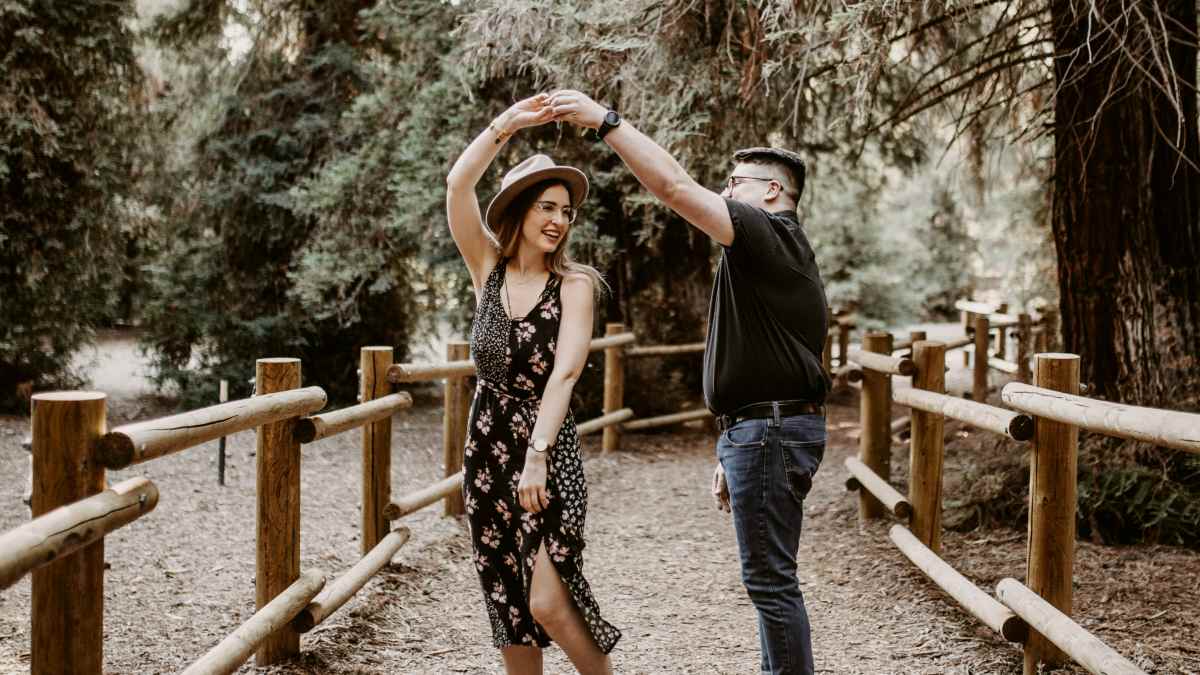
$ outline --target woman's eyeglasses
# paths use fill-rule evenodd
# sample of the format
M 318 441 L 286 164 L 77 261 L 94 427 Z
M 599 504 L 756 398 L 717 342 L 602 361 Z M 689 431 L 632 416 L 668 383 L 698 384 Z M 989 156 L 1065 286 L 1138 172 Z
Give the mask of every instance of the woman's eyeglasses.
M 556 212 L 560 212 L 564 219 L 569 224 L 573 224 L 578 214 L 577 210 L 570 206 L 560 206 L 552 202 L 544 201 L 538 201 L 533 205 L 539 213 L 551 218 Z

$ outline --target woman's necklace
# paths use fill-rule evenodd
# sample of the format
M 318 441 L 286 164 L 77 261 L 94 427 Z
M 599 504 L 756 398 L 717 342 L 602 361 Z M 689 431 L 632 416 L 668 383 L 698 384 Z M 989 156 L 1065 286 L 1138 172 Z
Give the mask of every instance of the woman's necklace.
M 504 284 L 503 284 L 505 296 L 508 306 L 508 313 L 510 318 L 516 319 L 514 312 L 515 312 L 509 291 L 509 287 L 510 283 L 508 274 L 506 274 L 504 280 Z M 528 285 L 540 276 L 540 274 L 536 274 L 523 281 L 519 281 L 516 285 L 523 288 Z

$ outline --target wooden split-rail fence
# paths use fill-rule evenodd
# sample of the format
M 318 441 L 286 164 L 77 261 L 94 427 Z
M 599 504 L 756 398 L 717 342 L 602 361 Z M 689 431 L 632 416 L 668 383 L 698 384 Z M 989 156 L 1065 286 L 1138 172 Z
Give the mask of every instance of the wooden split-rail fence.
M 1080 396 L 1080 358 L 1071 354 L 1018 351 L 1020 361 L 1010 373 L 1027 379 L 1007 383 L 1000 397 L 1011 409 L 986 404 L 986 378 L 981 389 L 977 379 L 972 401 L 945 394 L 946 353 L 954 343 L 913 339 L 908 355 L 896 355 L 892 334 L 876 331 L 863 336 L 861 348 L 845 351 L 861 382 L 859 454 L 845 459 L 848 489 L 859 490 L 859 516 L 862 521 L 893 517 L 902 521 L 890 527 L 889 538 L 905 556 L 963 608 L 1006 639 L 1023 644 L 1024 674 L 1036 675 L 1040 664 L 1057 665 L 1070 658 L 1095 674 L 1132 675 L 1143 671 L 1071 619 L 1076 516 L 1078 440 L 1080 430 L 1200 453 L 1200 415 L 1125 405 Z M 944 420 L 958 420 L 976 428 L 1030 444 L 1031 459 L 1026 583 L 1007 577 L 998 583 L 994 597 L 976 586 L 940 558 Z M 908 496 L 890 486 L 891 408 L 893 402 L 911 409 Z M 972 322 L 976 369 L 994 367 L 997 357 L 989 356 L 989 318 L 981 307 Z M 912 377 L 912 388 L 892 388 L 895 375 Z M 1027 345 L 1030 322 L 1023 316 L 1016 322 Z
M 301 388 L 299 359 L 260 359 L 256 365 L 256 396 L 106 431 L 106 397 L 98 392 L 49 392 L 33 396 L 33 520 L 0 536 L 0 590 L 33 573 L 31 673 L 100 673 L 102 669 L 104 537 L 155 509 L 160 495 L 152 482 L 139 476 L 106 488 L 105 469 L 120 469 L 191 448 L 239 431 L 257 429 L 257 497 L 256 614 L 183 672 L 232 673 L 254 653 L 257 665 L 269 665 L 299 653 L 299 637 L 332 615 L 382 569 L 410 537 L 407 528 L 391 529 L 391 522 L 442 500 L 447 514 L 462 515 L 462 464 L 470 402 L 469 379 L 476 372 L 465 342 L 450 342 L 444 364 L 394 364 L 391 347 L 366 347 L 360 353 L 360 404 L 313 416 L 326 405 L 326 395 L 319 387 Z M 1079 397 L 1078 357 L 1045 352 L 1054 320 L 997 314 L 996 307 L 960 301 L 970 333 L 946 343 L 929 342 L 919 333 L 896 343 L 888 333 L 868 333 L 860 346 L 850 345 L 850 321 L 832 324 L 822 357 L 833 376 L 862 384 L 860 456 L 847 459 L 848 487 L 860 489 L 860 514 L 865 520 L 893 515 L 908 523 L 893 526 L 890 536 L 900 550 L 964 608 L 1006 638 L 1025 644 L 1026 672 L 1069 656 L 1096 674 L 1142 672 L 1070 619 L 1078 429 L 1200 452 L 1200 415 L 1125 406 Z M 1006 578 L 997 587 L 998 602 L 940 559 L 942 426 L 947 417 L 1033 445 L 1028 585 Z M 299 570 L 300 445 L 361 427 L 362 431 L 361 560 L 329 584 L 320 572 Z M 391 415 L 411 406 L 411 397 L 393 385 L 444 380 L 444 480 L 393 500 L 391 486 Z M 603 415 L 577 425 L 581 435 L 602 432 L 605 452 L 618 448 L 621 433 L 712 417 L 702 409 L 636 420 L 623 401 L 626 359 L 703 353 L 704 344 L 640 346 L 622 324 L 608 324 L 605 337 L 592 340 L 591 350 L 605 353 Z M 888 484 L 892 401 L 912 408 L 909 496 L 903 496 Z M 944 393 L 945 352 L 970 346 L 976 356 L 974 402 Z M 1005 386 L 1002 397 L 1015 411 L 986 405 L 988 368 L 1033 377 Z M 1009 327 L 1016 327 L 1017 362 L 1008 362 L 1002 344 Z M 912 376 L 914 388 L 892 391 L 892 375 Z M 991 331 L 996 331 L 996 354 L 989 353 Z M 831 348 L 837 340 L 839 361 L 835 369 Z
M 462 515 L 462 466 L 470 399 L 468 379 L 475 371 L 466 342 L 449 343 L 445 364 L 394 364 L 392 347 L 365 347 L 360 352 L 359 404 L 315 415 L 327 404 L 326 394 L 320 387 L 302 387 L 299 359 L 269 358 L 256 362 L 255 396 L 108 430 L 105 393 L 83 391 L 43 393 L 32 396 L 32 520 L 0 535 L 0 591 L 32 573 L 31 674 L 99 674 L 103 668 L 104 537 L 154 510 L 161 495 L 152 480 L 138 476 L 107 487 L 105 470 L 120 470 L 251 429 L 256 429 L 256 614 L 182 672 L 188 675 L 234 673 L 252 654 L 263 667 L 300 653 L 300 637 L 336 612 L 394 557 L 410 536 L 407 527 L 391 528 L 392 522 L 442 500 L 448 515 Z M 331 582 L 318 571 L 301 571 L 299 554 L 301 445 L 362 428 L 361 559 Z M 391 494 L 392 415 L 413 405 L 409 393 L 393 390 L 396 384 L 445 379 L 444 422 L 445 479 L 394 500 Z M 577 425 L 581 435 L 604 431 L 603 448 L 616 449 L 621 429 L 644 429 L 710 417 L 706 409 L 636 420 L 623 403 L 625 359 L 703 352 L 704 344 L 638 347 L 622 324 L 608 324 L 606 337 L 592 340 L 590 350 L 605 352 L 604 415 Z

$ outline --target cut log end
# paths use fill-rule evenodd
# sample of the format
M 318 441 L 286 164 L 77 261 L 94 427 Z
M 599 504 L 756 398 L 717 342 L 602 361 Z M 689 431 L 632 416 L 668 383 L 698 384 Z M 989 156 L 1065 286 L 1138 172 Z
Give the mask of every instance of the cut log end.
M 306 607 L 292 620 L 291 625 L 292 629 L 298 633 L 306 633 L 310 631 L 317 625 L 312 612 Z
M 845 482 L 845 486 L 846 490 L 850 492 L 857 491 L 861 489 L 861 485 L 856 477 L 851 476 L 846 478 Z
M 383 515 L 386 520 L 391 521 L 396 520 L 405 515 L 399 505 L 390 502 L 383 510 Z
M 301 418 L 296 421 L 293 431 L 293 435 L 296 442 L 304 444 L 313 442 L 317 434 L 317 427 L 315 422 L 309 418 Z
M 915 363 L 909 358 L 902 358 L 897 365 L 897 370 L 901 376 L 911 376 L 915 374 L 916 370 Z
M 911 519 L 912 513 L 912 508 L 910 503 L 906 501 L 901 501 L 896 503 L 893 512 L 896 517 L 902 520 L 907 521 Z
M 387 369 L 386 378 L 389 383 L 396 384 L 405 382 L 404 376 L 404 372 L 400 364 L 393 364 Z
M 1013 418 L 1009 425 L 1008 430 L 1009 435 L 1014 439 L 1020 441 L 1027 441 L 1033 438 L 1035 427 L 1033 417 L 1023 414 Z
M 134 453 L 134 447 L 132 439 L 125 434 L 113 432 L 102 436 L 97 442 L 96 452 L 99 462 L 106 468 L 110 470 L 118 470 L 126 468 L 133 463 Z
M 1018 616 L 1014 615 L 1005 620 L 1001 627 L 1001 635 L 1010 642 L 1019 643 L 1023 644 L 1027 641 L 1029 634 L 1029 628 L 1027 623 Z

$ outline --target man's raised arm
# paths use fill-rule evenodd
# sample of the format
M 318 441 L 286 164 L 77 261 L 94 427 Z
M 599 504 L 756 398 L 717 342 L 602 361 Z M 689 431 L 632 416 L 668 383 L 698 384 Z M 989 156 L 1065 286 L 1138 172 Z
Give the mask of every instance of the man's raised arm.
M 690 223 L 724 246 L 732 245 L 734 231 L 725 201 L 719 194 L 705 188 L 695 181 L 669 153 L 625 119 L 604 136 L 604 141 L 614 149 L 640 182 L 649 192 Z M 599 130 L 608 111 L 586 95 L 574 90 L 560 90 L 551 95 L 550 102 L 555 118 L 583 127 Z

